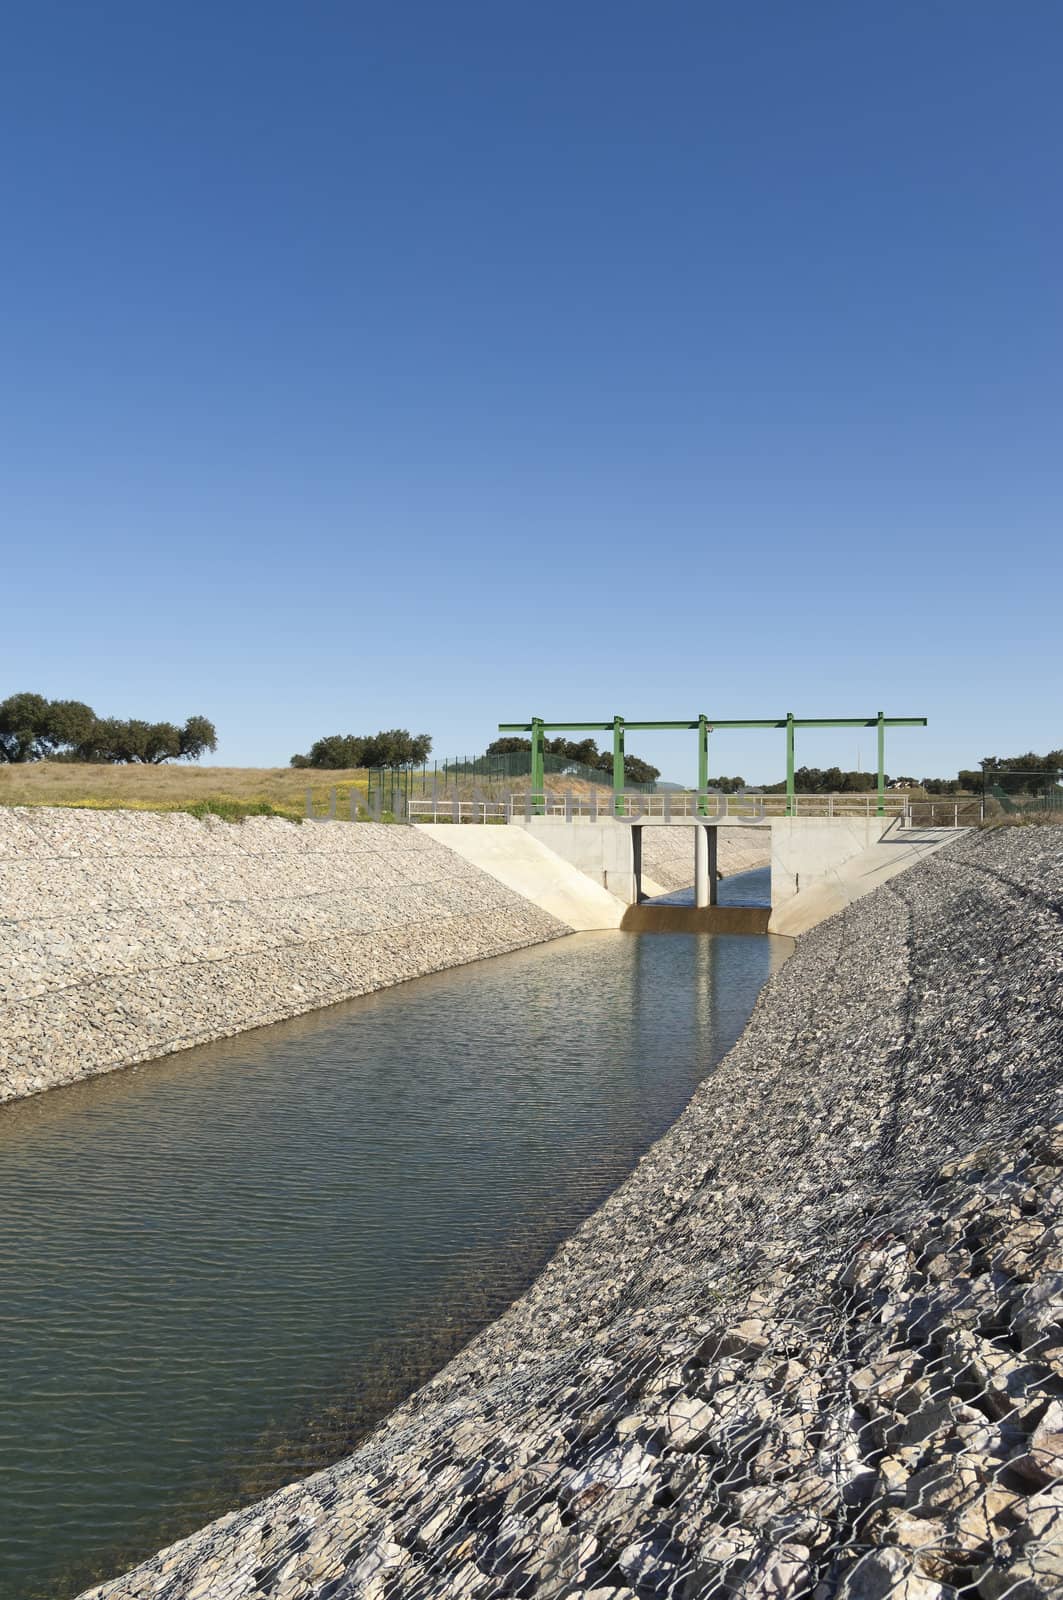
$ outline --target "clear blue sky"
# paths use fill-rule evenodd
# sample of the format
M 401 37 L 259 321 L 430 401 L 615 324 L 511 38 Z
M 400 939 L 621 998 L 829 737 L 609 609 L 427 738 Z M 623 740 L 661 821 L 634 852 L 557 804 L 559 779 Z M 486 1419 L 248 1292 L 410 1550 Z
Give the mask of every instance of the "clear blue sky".
M 1052 0 L 892 3 L 465 3 L 36 3 L 6 9 L 0 67 L 3 259 L 0 508 L 5 544 L 0 687 L 88 699 L 102 714 L 215 718 L 222 762 L 282 764 L 320 733 L 403 725 L 433 733 L 438 753 L 482 746 L 499 720 L 612 717 L 928 714 L 931 727 L 890 741 L 892 772 L 949 772 L 986 754 L 1063 745 L 1061 592 L 1061 7 Z M 781 736 L 719 736 L 712 767 L 758 779 L 782 776 Z M 692 738 L 628 739 L 675 778 L 693 777 Z M 798 761 L 855 765 L 856 739 L 807 735 Z

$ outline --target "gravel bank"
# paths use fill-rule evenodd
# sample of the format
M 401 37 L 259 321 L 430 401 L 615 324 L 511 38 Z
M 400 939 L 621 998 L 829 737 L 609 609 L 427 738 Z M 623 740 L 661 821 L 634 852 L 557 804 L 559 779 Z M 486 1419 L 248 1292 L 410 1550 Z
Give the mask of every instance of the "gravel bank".
M 215 1525 L 90 1595 L 105 1600 L 351 1600 L 355 1597 L 697 1597 L 944 1600 L 1046 1600 L 1063 1592 L 1063 945 L 1063 829 L 971 834 L 809 934 L 765 990 L 743 1039 L 633 1175 L 557 1255 L 532 1289 L 343 1463 Z
M 692 886 L 694 881 L 694 842 L 690 828 L 680 825 L 669 827 L 646 827 L 642 829 L 643 871 L 664 889 L 670 892 Z M 770 865 L 772 852 L 771 829 L 757 829 L 722 827 L 718 831 L 718 871 L 723 877 Z
M 302 823 L 258 817 L 237 825 L 178 814 L 29 807 L 0 809 L 0 1102 L 285 1018 L 385 986 L 565 934 L 568 928 L 415 829 L 377 824 Z

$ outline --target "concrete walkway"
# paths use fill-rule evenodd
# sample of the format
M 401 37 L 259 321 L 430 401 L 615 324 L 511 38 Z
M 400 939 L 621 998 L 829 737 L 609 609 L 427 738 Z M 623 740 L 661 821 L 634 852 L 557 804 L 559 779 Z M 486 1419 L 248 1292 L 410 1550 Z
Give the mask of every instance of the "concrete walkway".
M 803 933 L 869 893 L 968 830 L 923 828 L 894 830 L 881 840 L 846 860 L 817 880 L 816 885 L 797 894 L 772 914 L 769 931 L 793 936 Z
M 531 835 L 525 827 L 430 824 L 416 824 L 417 828 L 577 932 L 620 928 L 627 905 Z

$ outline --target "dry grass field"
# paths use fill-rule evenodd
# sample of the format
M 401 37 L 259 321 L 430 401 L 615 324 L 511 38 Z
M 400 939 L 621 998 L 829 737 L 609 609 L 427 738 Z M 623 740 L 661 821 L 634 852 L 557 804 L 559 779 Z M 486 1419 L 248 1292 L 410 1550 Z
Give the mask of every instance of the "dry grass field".
M 46 762 L 0 765 L 0 804 L 191 811 L 198 814 L 212 813 L 233 819 L 252 814 L 274 814 L 295 818 L 305 816 L 307 791 L 311 793 L 314 812 L 322 816 L 328 812 L 332 790 L 336 793 L 337 816 L 348 816 L 352 790 L 362 808 L 366 804 L 369 775 L 365 770 L 321 770 L 282 768 L 237 768 L 186 764 L 137 765 Z M 589 792 L 589 785 L 561 778 L 546 778 L 547 790 Z M 473 780 L 461 779 L 458 788 L 463 798 L 472 796 Z M 415 793 L 420 793 L 420 772 L 415 774 Z M 514 791 L 527 786 L 517 779 L 512 780 Z M 497 786 L 486 782 L 484 788 L 491 791 Z
M 39 762 L 0 766 L 0 804 L 209 811 L 236 816 L 259 810 L 295 817 L 305 815 L 307 789 L 311 791 L 316 810 L 327 810 L 330 790 L 336 789 L 338 806 L 346 810 L 352 788 L 365 801 L 367 780 L 365 771 L 312 771 L 288 768 L 267 769 L 168 764 L 156 766 Z

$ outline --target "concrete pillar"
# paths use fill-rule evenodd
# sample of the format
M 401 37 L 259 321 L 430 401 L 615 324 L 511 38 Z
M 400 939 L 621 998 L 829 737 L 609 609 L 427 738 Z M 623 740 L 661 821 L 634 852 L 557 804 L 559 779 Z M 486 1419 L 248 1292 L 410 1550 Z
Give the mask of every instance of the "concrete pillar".
M 718 899 L 718 828 L 699 824 L 694 828 L 695 840 L 695 907 L 716 906 Z
M 702 825 L 696 825 L 693 830 L 695 838 L 695 907 L 706 907 L 710 904 L 709 829 Z

